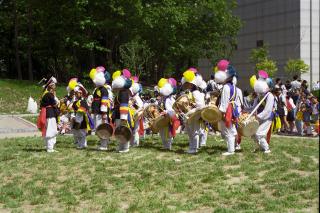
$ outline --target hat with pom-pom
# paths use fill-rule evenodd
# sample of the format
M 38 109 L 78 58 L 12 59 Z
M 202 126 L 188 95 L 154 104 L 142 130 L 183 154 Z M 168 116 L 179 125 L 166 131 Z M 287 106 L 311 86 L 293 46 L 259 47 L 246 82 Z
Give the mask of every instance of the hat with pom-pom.
M 259 78 L 267 79 L 269 77 L 267 72 L 263 70 L 259 70 L 258 73 Z
M 72 78 L 69 80 L 68 87 L 70 90 L 74 90 L 78 83 L 78 78 Z
M 228 66 L 230 63 L 228 60 L 223 59 L 221 60 L 217 63 L 217 66 L 218 70 L 223 71 L 227 70 Z
M 131 74 L 129 70 L 127 69 L 123 69 L 122 71 L 118 70 L 113 73 L 112 78 L 113 79 L 112 84 L 112 88 L 115 89 L 128 89 L 132 86 L 133 80 L 131 78 Z
M 164 96 L 168 96 L 172 94 L 174 91 L 174 86 L 172 84 L 172 78 L 169 82 L 169 80 L 165 78 L 161 78 L 158 82 L 157 86 L 158 86 L 159 93 Z

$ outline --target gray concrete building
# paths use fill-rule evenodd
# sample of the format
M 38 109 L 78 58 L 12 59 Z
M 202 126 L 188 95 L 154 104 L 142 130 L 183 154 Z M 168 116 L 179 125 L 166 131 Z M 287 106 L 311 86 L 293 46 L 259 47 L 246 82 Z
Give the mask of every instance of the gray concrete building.
M 288 76 L 284 71 L 284 67 L 288 59 L 293 59 L 302 58 L 310 67 L 310 71 L 300 77 L 309 81 L 315 82 L 319 80 L 319 8 L 320 0 L 237 0 L 238 6 L 234 14 L 240 17 L 243 22 L 243 27 L 240 31 L 238 37 L 238 44 L 231 59 L 232 64 L 234 65 L 240 76 L 239 83 L 240 87 L 244 88 L 248 88 L 250 76 L 254 74 L 254 65 L 249 62 L 249 54 L 252 49 L 267 44 L 269 47 L 270 57 L 277 62 L 278 70 L 277 76 L 286 79 L 292 79 L 292 76 Z M 212 73 L 212 65 L 209 59 L 200 59 L 198 62 L 199 68 L 206 78 Z

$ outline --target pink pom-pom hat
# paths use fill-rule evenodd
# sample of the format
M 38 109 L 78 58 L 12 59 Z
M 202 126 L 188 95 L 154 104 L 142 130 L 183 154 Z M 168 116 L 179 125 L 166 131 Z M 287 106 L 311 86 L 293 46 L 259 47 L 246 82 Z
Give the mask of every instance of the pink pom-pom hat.
M 131 74 L 129 70 L 128 69 L 124 69 L 123 68 L 122 73 L 125 78 L 131 78 Z
M 229 66 L 229 61 L 224 59 L 223 59 L 219 61 L 217 65 L 218 70 L 223 71 L 227 70 L 228 64 Z
M 177 81 L 173 78 L 169 78 L 168 81 L 173 87 L 177 87 Z
M 99 72 L 104 72 L 105 70 L 106 69 L 102 66 L 98 66 L 97 68 L 96 66 L 96 71 Z
M 197 69 L 193 67 L 191 67 L 187 70 L 193 71 L 191 72 L 197 73 Z
M 267 72 L 263 70 L 259 70 L 258 73 L 259 78 L 267 79 L 269 77 Z

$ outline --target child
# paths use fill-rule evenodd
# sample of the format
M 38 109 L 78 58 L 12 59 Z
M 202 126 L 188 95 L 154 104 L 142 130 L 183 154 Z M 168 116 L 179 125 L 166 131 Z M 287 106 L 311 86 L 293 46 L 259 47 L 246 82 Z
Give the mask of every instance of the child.
M 86 138 L 87 132 L 91 130 L 89 123 L 88 114 L 89 108 L 85 99 L 83 98 L 87 96 L 87 92 L 85 88 L 80 84 L 79 85 L 75 87 L 74 91 L 77 99 L 78 100 L 73 103 L 74 114 L 75 112 L 73 119 L 73 133 L 75 141 L 75 144 L 77 144 L 77 148 L 80 149 L 85 149 L 87 146 L 87 142 Z

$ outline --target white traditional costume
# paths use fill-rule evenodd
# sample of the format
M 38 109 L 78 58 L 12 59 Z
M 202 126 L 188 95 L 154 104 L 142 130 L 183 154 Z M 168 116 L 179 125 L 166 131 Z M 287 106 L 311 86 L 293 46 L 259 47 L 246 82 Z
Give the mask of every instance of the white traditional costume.
M 228 147 L 227 152 L 223 153 L 223 155 L 230 155 L 234 154 L 235 148 L 235 141 L 237 134 L 236 125 L 237 119 L 239 116 L 239 112 L 236 104 L 235 103 L 236 97 L 238 97 L 237 93 L 236 82 L 236 73 L 234 69 L 227 60 L 220 60 L 217 66 L 219 70 L 215 74 L 215 80 L 219 83 L 224 84 L 222 90 L 220 97 L 219 108 L 223 115 L 224 120 L 220 121 L 221 131 L 222 136 L 226 142 Z
M 184 71 L 182 81 L 181 79 L 183 89 L 189 90 L 188 94 L 190 95 L 190 100 L 195 104 L 195 108 L 186 114 L 190 115 L 193 113 L 198 113 L 192 117 L 192 119 L 185 120 L 185 125 L 189 138 L 189 150 L 186 152 L 189 154 L 193 154 L 197 153 L 198 149 L 199 149 L 200 145 L 205 146 L 206 145 L 207 133 L 205 129 L 205 123 L 201 118 L 201 114 L 196 112 L 201 110 L 205 105 L 205 95 L 202 91 L 206 88 L 206 84 L 199 73 L 193 68 Z
M 41 111 L 40 111 L 37 123 L 37 127 L 42 131 L 42 135 L 44 139 L 47 151 L 47 152 L 51 153 L 52 152 L 56 152 L 56 150 L 54 150 L 54 146 L 56 142 L 56 135 L 58 134 L 57 125 L 58 110 L 57 107 L 59 103 L 59 101 L 55 95 L 54 92 L 57 81 L 55 77 L 51 77 L 46 83 L 44 86 L 44 90 L 43 94 L 41 98 L 40 105 Z
M 161 78 L 158 83 L 158 88 L 159 92 L 162 97 L 161 106 L 161 110 L 163 110 L 162 114 L 164 115 L 168 115 L 169 116 L 171 121 L 169 125 L 166 127 L 161 128 L 159 131 L 163 145 L 164 150 L 165 149 L 170 150 L 172 149 L 173 138 L 175 137 L 176 131 L 180 124 L 180 123 L 176 116 L 175 112 L 173 108 L 173 105 L 175 101 L 174 95 L 176 88 L 177 83 L 175 79 L 171 78 L 167 79 L 163 78 Z
M 258 73 L 259 78 L 255 81 L 254 86 L 254 91 L 262 98 L 266 96 L 265 100 L 264 101 L 260 106 L 257 111 L 257 115 L 256 116 L 259 122 L 259 126 L 257 131 L 255 135 L 255 140 L 259 145 L 262 150 L 266 153 L 270 153 L 269 143 L 272 123 L 275 115 L 274 113 L 275 105 L 275 98 L 273 94 L 269 91 L 269 87 L 267 83 L 268 75 L 265 71 L 261 70 Z

